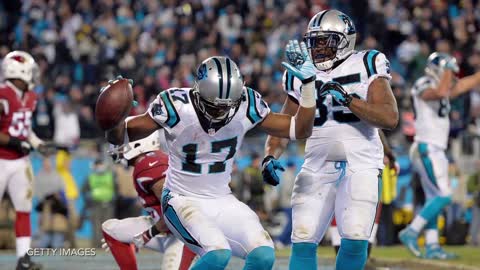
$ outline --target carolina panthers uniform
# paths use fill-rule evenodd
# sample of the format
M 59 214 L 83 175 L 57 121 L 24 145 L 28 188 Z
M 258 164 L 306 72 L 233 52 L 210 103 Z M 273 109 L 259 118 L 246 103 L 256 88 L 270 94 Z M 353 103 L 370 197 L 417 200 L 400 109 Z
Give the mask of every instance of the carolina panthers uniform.
M 233 255 L 244 258 L 250 251 L 261 246 L 273 246 L 272 240 L 268 234 L 262 227 L 256 214 L 232 195 L 229 187 L 230 177 L 234 155 L 240 148 L 245 133 L 263 120 L 269 112 L 269 108 L 258 93 L 249 88 L 244 88 L 244 97 L 236 113 L 230 122 L 219 129 L 208 125 L 192 103 L 193 97 L 193 89 L 182 88 L 163 91 L 150 106 L 148 111 L 150 115 L 158 124 L 164 128 L 169 152 L 169 166 L 162 201 L 163 213 L 170 230 L 185 243 L 197 254 L 202 255 L 210 251 L 218 249 L 231 249 Z
M 450 107 L 450 103 L 448 98 L 437 100 L 424 100 L 420 97 L 423 92 L 430 88 L 434 89 L 438 87 L 438 81 L 430 76 L 423 76 L 416 81 L 411 91 L 413 102 L 415 117 L 415 128 L 416 130 L 415 141 L 410 150 L 410 154 L 414 167 L 421 175 L 421 181 L 428 198 L 436 196 L 447 196 L 451 195 L 451 191 L 448 178 L 448 160 L 445 153 L 447 146 L 450 127 L 449 115 Z
M 292 196 L 293 214 L 293 224 L 292 239 L 293 243 L 302 242 L 309 242 L 316 243 L 320 241 L 329 225 L 335 211 L 339 233 L 343 238 L 365 240 L 369 238 L 375 218 L 376 206 L 378 199 L 379 172 L 383 167 L 383 148 L 378 133 L 378 129 L 359 119 L 347 108 L 340 105 L 331 96 L 319 97 L 319 90 L 323 83 L 330 81 L 335 81 L 341 84 L 346 91 L 358 98 L 366 100 L 368 95 L 368 87 L 372 81 L 379 77 L 391 79 L 389 63 L 384 54 L 374 50 L 365 51 L 355 52 L 333 69 L 327 72 L 323 71 L 317 71 L 316 79 L 317 99 L 317 111 L 312 136 L 307 140 L 305 150 L 305 161 L 296 179 Z M 301 92 L 301 81 L 286 72 L 283 77 L 284 89 L 292 101 L 298 102 Z

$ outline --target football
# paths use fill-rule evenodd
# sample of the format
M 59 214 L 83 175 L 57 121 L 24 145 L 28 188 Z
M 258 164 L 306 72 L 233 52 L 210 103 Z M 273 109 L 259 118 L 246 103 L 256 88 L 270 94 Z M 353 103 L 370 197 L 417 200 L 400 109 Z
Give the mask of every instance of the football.
M 95 113 L 96 121 L 101 129 L 106 131 L 112 129 L 128 116 L 131 110 L 133 102 L 133 94 L 132 87 L 128 79 L 121 78 L 113 81 L 102 90 L 97 100 L 96 104 Z

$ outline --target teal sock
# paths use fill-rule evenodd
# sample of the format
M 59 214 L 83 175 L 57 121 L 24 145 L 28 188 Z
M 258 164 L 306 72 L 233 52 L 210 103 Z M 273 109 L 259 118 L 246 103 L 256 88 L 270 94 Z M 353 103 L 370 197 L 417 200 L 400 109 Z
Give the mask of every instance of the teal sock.
M 192 270 L 224 270 L 228 264 L 232 254 L 231 250 L 225 249 L 221 249 L 223 250 L 214 250 L 207 253 L 202 256 L 195 264 L 191 269 Z
M 275 261 L 275 253 L 273 248 L 268 246 L 262 246 L 256 248 L 249 253 L 246 258 L 245 263 L 243 270 L 271 270 Z
M 341 243 L 339 252 L 337 256 L 336 263 L 336 270 L 363 270 L 365 266 L 367 260 L 368 242 L 367 240 L 359 240 L 341 239 Z
M 294 243 L 292 246 L 292 252 L 289 265 L 289 270 L 300 270 L 298 269 L 307 270 L 317 270 L 317 244 L 313 243 Z

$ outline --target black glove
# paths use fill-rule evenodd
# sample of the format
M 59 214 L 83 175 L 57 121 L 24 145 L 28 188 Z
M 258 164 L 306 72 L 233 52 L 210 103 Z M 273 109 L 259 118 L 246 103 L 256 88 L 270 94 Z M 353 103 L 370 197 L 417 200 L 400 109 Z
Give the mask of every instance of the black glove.
M 15 137 L 10 137 L 9 142 L 8 140 L 7 146 L 25 155 L 29 154 L 33 149 L 33 148 L 29 142 L 27 141 L 21 140 Z
M 343 106 L 348 107 L 350 104 L 352 100 L 352 96 L 345 91 L 345 90 L 340 83 L 333 81 L 329 81 L 331 82 L 324 83 L 320 89 L 320 96 L 325 96 L 329 94 L 339 103 Z
M 37 150 L 41 155 L 45 156 L 49 156 L 55 154 L 57 151 L 57 145 L 54 143 L 43 143 L 39 145 L 38 144 Z

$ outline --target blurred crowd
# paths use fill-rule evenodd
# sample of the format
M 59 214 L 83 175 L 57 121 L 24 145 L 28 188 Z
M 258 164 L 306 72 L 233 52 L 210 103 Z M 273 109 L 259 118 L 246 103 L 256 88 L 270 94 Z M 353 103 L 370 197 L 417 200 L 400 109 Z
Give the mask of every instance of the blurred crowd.
M 480 0 L 449 1 L 412 0 L 408 1 L 356 0 L 320 0 L 304 1 L 270 0 L 266 1 L 248 0 L 225 1 L 215 0 L 171 0 L 159 1 L 137 0 L 26 0 L 0 2 L 0 59 L 13 48 L 31 52 L 39 65 L 42 75 L 35 89 L 40 98 L 33 120 L 33 127 L 39 137 L 53 141 L 73 150 L 82 139 L 104 138 L 94 122 L 94 106 L 100 87 L 119 74 L 134 80 L 134 94 L 138 104 L 132 114 L 143 113 L 151 100 L 161 91 L 170 87 L 190 87 L 194 81 L 194 70 L 199 62 L 212 55 L 227 55 L 238 63 L 248 85 L 260 92 L 274 111 L 280 111 L 285 95 L 282 91 L 284 45 L 288 39 L 301 39 L 311 16 L 326 8 L 336 8 L 350 15 L 357 29 L 357 50 L 376 49 L 386 54 L 392 65 L 392 86 L 401 114 L 401 122 L 398 128 L 388 134 L 396 152 L 404 155 L 414 131 L 409 89 L 414 81 L 422 75 L 427 56 L 434 50 L 453 54 L 460 65 L 460 77 L 480 71 Z M 480 190 L 479 170 L 469 160 L 479 153 L 480 119 L 480 93 L 471 92 L 452 101 L 451 123 L 451 136 L 453 143 L 452 163 L 458 162 L 470 194 L 478 194 Z M 245 154 L 253 162 L 234 175 L 234 189 L 238 196 L 248 202 L 263 219 L 275 223 L 267 213 L 273 208 L 288 212 L 288 187 L 274 191 L 264 189 L 259 180 L 258 164 L 262 157 L 251 152 L 261 153 L 264 139 L 252 139 L 246 146 Z M 290 161 L 287 172 L 295 176 L 296 165 Z M 98 213 L 106 213 L 99 202 Z M 294 149 L 293 157 L 302 153 Z M 55 241 L 55 234 L 49 237 Z

